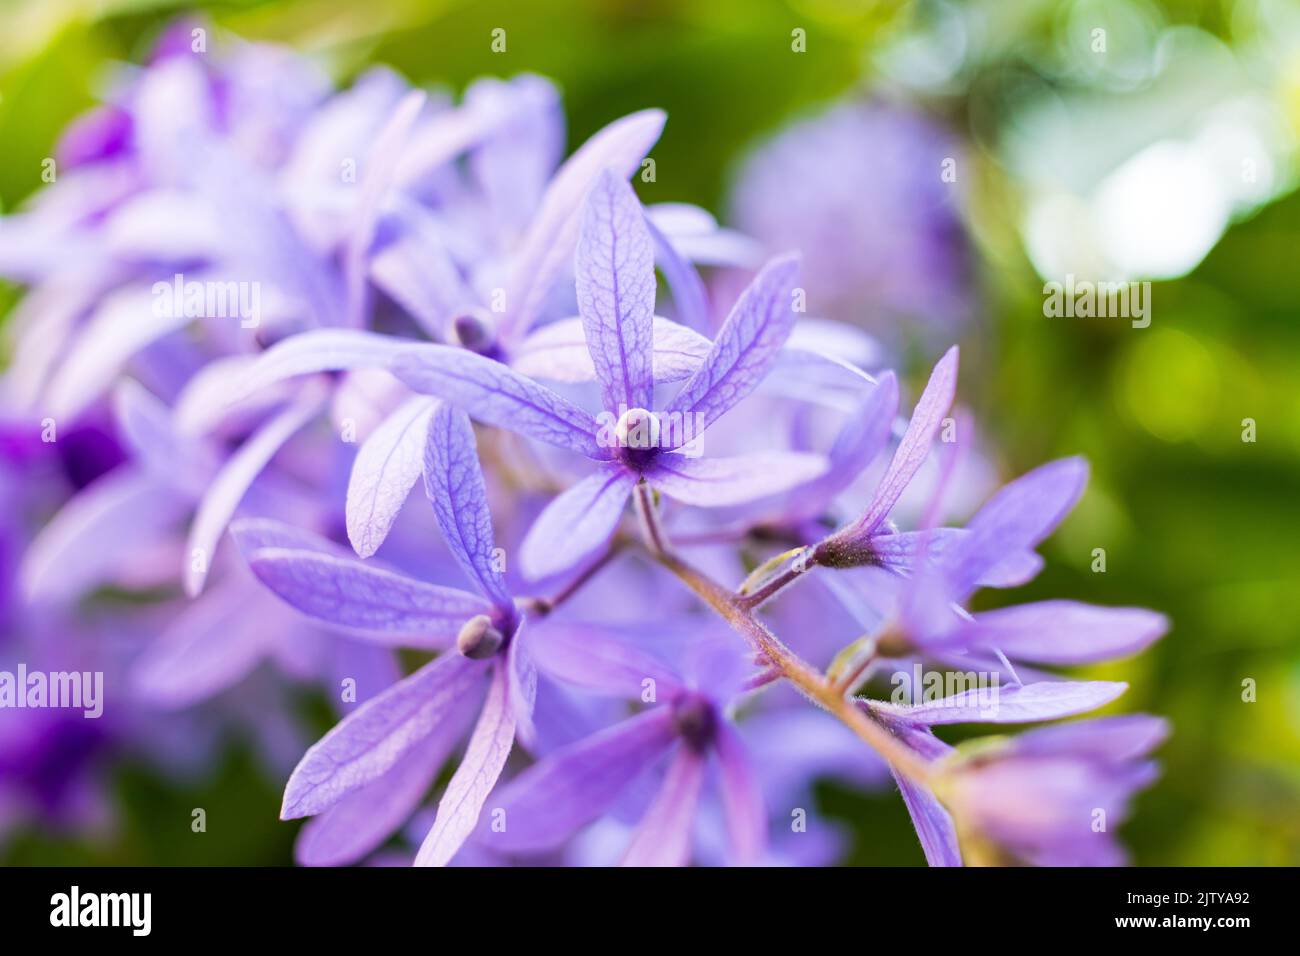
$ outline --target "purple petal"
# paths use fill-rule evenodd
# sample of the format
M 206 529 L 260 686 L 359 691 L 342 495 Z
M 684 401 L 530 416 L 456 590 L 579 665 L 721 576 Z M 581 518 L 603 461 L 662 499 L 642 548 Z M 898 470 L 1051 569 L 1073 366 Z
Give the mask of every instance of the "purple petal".
M 632 700 L 641 696 L 646 679 L 655 681 L 656 696 L 669 695 L 683 687 L 683 680 L 673 669 L 650 652 L 639 647 L 631 640 L 600 624 L 548 621 L 531 642 L 530 650 L 539 667 L 552 678 L 576 687 Z
M 295 844 L 295 858 L 299 864 L 309 866 L 337 866 L 355 863 L 375 850 L 410 817 L 422 800 L 465 729 L 464 718 L 444 721 L 422 742 L 414 747 L 381 776 L 354 790 L 303 827 Z
M 1143 650 L 1167 631 L 1169 622 L 1163 615 L 1146 609 L 1101 607 L 1065 600 L 1051 600 L 978 613 L 972 624 L 962 630 L 964 642 L 973 649 L 999 650 L 1011 658 L 1045 664 L 1083 664 L 1131 655 Z
M 650 807 L 635 830 L 621 862 L 622 866 L 655 867 L 685 866 L 690 860 L 694 819 L 703 781 L 705 764 L 701 755 L 689 746 L 682 745 L 678 749 L 669 767 L 661 788 Z
M 606 460 L 612 454 L 598 443 L 598 425 L 591 415 L 550 390 L 500 363 L 463 349 L 440 345 L 424 344 L 404 347 L 389 363 L 389 370 L 416 392 L 435 395 L 460 408 L 479 421 L 519 433 L 556 446 L 577 451 L 593 459 Z
M 1034 729 L 1018 736 L 1013 740 L 1016 753 L 1033 756 L 1052 756 L 1066 754 L 1092 758 L 1108 764 L 1118 765 L 1144 757 L 1161 744 L 1169 735 L 1169 724 L 1164 718 L 1141 714 L 1133 714 L 1080 721 Z
M 646 215 L 645 220 L 654 244 L 656 261 L 672 294 L 677 319 L 685 326 L 695 330 L 703 330 L 708 328 L 711 309 L 706 288 L 695 267 L 680 254 L 670 238 Z
M 318 534 L 275 519 L 265 518 L 244 518 L 231 522 L 230 532 L 245 559 L 249 559 L 258 549 L 277 548 L 310 551 L 342 558 L 351 558 L 350 552 L 339 544 Z
M 429 424 L 436 402 L 418 395 L 399 406 L 367 437 L 358 452 L 351 471 L 346 497 L 346 519 L 348 536 L 357 554 L 364 558 L 373 555 L 384 541 L 422 470 Z
M 399 103 L 388 121 L 375 138 L 367 160 L 360 186 L 360 195 L 344 255 L 344 266 L 347 302 L 344 321 L 351 327 L 358 328 L 366 324 L 365 307 L 366 290 L 365 258 L 373 241 L 381 204 L 395 179 L 404 144 L 427 98 L 423 91 L 411 90 Z
M 184 584 L 186 593 L 192 598 L 202 590 L 213 561 L 218 542 L 248 489 L 285 442 L 310 421 L 323 408 L 324 396 L 322 390 L 309 388 L 296 401 L 263 426 L 234 453 L 217 474 L 200 502 L 189 532 L 184 559 Z
M 268 621 L 266 615 L 257 613 L 259 600 L 249 601 L 248 589 L 256 586 L 245 578 L 211 591 L 184 607 L 172 620 L 165 630 L 134 663 L 131 674 L 132 688 L 151 705 L 167 709 L 189 707 L 239 682 L 264 658 L 271 643 L 278 638 L 283 621 Z
M 434 824 L 419 850 L 415 862 L 415 866 L 444 866 L 449 862 L 475 828 L 483 805 L 496 783 L 512 747 L 515 730 L 514 712 L 508 703 L 507 677 L 503 668 L 495 667 L 486 699 L 464 756 L 439 804 Z
M 497 608 L 512 609 L 513 605 L 496 552 L 491 514 L 488 508 L 485 483 L 478 459 L 474 431 L 466 414 L 443 404 L 432 414 L 424 450 L 424 475 L 426 492 L 447 545 L 464 572 Z
M 639 202 L 628 183 L 606 170 L 600 174 L 586 198 L 575 264 L 577 302 L 587 343 L 600 385 L 603 407 L 619 415 L 625 409 L 650 408 L 653 383 L 651 358 L 655 287 L 653 248 Z
M 419 476 L 424 459 L 424 447 L 435 402 L 423 397 L 415 397 L 401 404 L 371 433 L 357 452 L 347 484 L 347 537 L 358 554 L 367 559 L 381 546 Z
M 646 472 L 646 479 L 665 495 L 688 504 L 705 507 L 740 504 L 789 490 L 793 487 L 812 480 L 825 473 L 830 463 L 825 457 L 809 453 L 771 451 L 726 458 L 693 458 L 674 453 L 660 455 Z
M 533 722 L 533 714 L 536 702 L 538 677 L 530 641 L 523 641 L 525 622 L 520 620 L 506 652 L 506 661 L 508 702 L 516 722 L 516 737 L 527 746 L 533 746 L 536 741 L 536 729 Z
M 955 392 L 958 363 L 958 350 L 954 345 L 936 365 L 920 398 L 888 469 L 864 514 L 840 534 L 862 537 L 873 533 L 887 517 L 904 490 L 926 459 L 935 435 L 952 404 Z
M 536 580 L 569 570 L 591 556 L 608 541 L 618 524 L 637 477 L 620 464 L 610 463 L 553 499 L 536 519 L 521 545 L 520 563 L 526 577 Z
M 948 812 L 931 791 L 900 774 L 893 774 L 916 831 L 928 864 L 933 867 L 962 867 L 962 858 L 954 824 Z
M 578 236 L 582 201 L 595 178 L 608 167 L 623 177 L 630 177 L 659 136 L 667 117 L 661 110 L 645 110 L 619 119 L 596 133 L 563 164 L 552 180 L 512 268 L 507 290 L 508 317 L 502 328 L 502 338 L 508 342 L 522 336 L 538 317 L 546 297 L 555 283 L 571 265 Z
M 965 723 L 1023 723 L 1050 720 L 1091 711 L 1116 699 L 1129 687 L 1123 682 L 1094 681 L 1042 681 L 1025 685 L 975 688 L 929 703 L 905 707 L 876 702 L 869 705 L 872 709 L 914 723 L 928 725 L 941 725 Z
M 733 854 L 738 865 L 751 866 L 760 862 L 765 852 L 768 824 L 762 793 L 749 756 L 743 743 L 728 721 L 720 721 L 717 728 L 716 745 L 720 768 L 720 792 Z
M 491 606 L 476 594 L 430 584 L 359 560 L 306 550 L 271 547 L 253 551 L 247 561 L 259 580 L 289 604 L 308 615 L 336 626 L 356 629 L 388 644 L 436 649 L 445 646 L 469 618 L 491 612 Z
M 70 343 L 71 350 L 52 377 L 45 398 L 49 416 L 62 420 L 71 420 L 108 389 L 125 363 L 138 352 L 168 334 L 193 322 L 183 309 L 168 310 L 180 315 L 154 315 L 155 299 L 150 289 L 142 286 L 132 286 L 112 292 L 105 298 L 89 321 L 79 329 Z
M 304 755 L 286 786 L 281 816 L 282 820 L 317 814 L 332 806 L 349 793 L 380 777 L 445 723 L 456 720 L 465 699 L 480 685 L 487 665 L 453 653 L 439 657 L 349 714 Z
M 155 477 L 128 467 L 109 472 L 78 493 L 44 526 L 28 548 L 22 560 L 21 579 L 24 592 L 33 602 L 55 601 L 74 597 L 113 578 L 121 568 L 121 556 L 125 551 L 144 550 L 171 531 L 189 506 L 189 501 Z
M 568 383 L 594 382 L 596 373 L 580 318 L 550 322 L 528 336 L 513 353 L 511 365 L 518 372 L 530 376 Z M 654 339 L 653 370 L 654 382 L 662 384 L 686 379 L 699 367 L 711 347 L 710 340 L 686 326 L 656 315 L 652 322 Z
M 484 835 L 488 845 L 506 852 L 533 852 L 554 848 L 609 809 L 626 787 L 676 740 L 670 708 L 657 707 L 557 751 L 521 774 L 500 792 L 496 807 L 504 812 L 505 830 Z
M 754 390 L 775 361 L 795 322 L 792 294 L 800 270 L 797 256 L 785 256 L 770 261 L 743 292 L 719 332 L 708 355 L 702 364 L 668 405 L 668 411 L 697 416 L 704 429 Z
M 1055 529 L 1077 502 L 1086 483 L 1088 470 L 1086 462 L 1078 457 L 1063 459 L 1041 466 L 1003 487 L 985 504 L 968 524 L 969 535 L 953 548 L 945 564 L 947 576 L 955 595 L 964 598 L 988 570 L 997 566 L 1010 554 L 1031 550 Z
M 393 355 L 410 344 L 407 340 L 357 330 L 341 329 L 319 329 L 296 334 L 276 344 L 259 356 L 242 379 L 235 383 L 227 400 L 233 404 L 261 389 L 291 377 L 322 372 L 384 367 Z
M 449 320 L 458 312 L 468 310 L 478 304 L 478 296 L 465 283 L 434 217 L 421 206 L 408 206 L 396 211 L 391 219 L 396 225 L 396 235 L 370 256 L 370 275 L 375 284 L 409 313 L 430 336 L 439 338 L 445 334 Z

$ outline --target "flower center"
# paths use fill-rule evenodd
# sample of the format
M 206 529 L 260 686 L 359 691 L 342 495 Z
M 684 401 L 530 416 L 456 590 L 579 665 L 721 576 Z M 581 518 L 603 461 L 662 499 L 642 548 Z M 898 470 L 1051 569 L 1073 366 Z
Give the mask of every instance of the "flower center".
M 703 696 L 696 694 L 684 694 L 673 703 L 673 723 L 678 734 L 695 750 L 702 751 L 710 744 L 715 734 L 717 717 L 712 703 Z
M 661 428 L 659 419 L 654 413 L 641 407 L 624 410 L 615 427 L 615 435 L 620 459 L 633 468 L 640 471 L 658 454 L 660 444 Z
M 458 650 L 464 657 L 475 660 L 483 660 L 491 657 L 500 649 L 504 641 L 503 633 L 495 627 L 488 615 L 477 615 L 466 622 L 462 627 L 457 637 L 456 645 Z
M 472 309 L 455 317 L 452 321 L 452 331 L 457 344 L 468 350 L 481 354 L 488 354 L 494 350 L 496 342 L 496 331 L 495 324 L 490 314 L 481 309 Z

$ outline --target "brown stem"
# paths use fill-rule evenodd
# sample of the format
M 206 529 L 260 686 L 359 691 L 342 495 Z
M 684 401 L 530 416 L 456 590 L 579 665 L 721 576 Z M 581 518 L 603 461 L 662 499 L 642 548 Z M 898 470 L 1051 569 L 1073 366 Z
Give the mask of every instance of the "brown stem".
M 899 740 L 888 730 L 863 712 L 854 701 L 837 692 L 827 679 L 791 651 L 732 593 L 674 555 L 664 552 L 657 556 L 659 561 L 716 611 L 744 638 L 808 698 L 838 718 L 890 763 L 892 767 L 921 785 L 929 785 L 932 775 L 929 762 Z

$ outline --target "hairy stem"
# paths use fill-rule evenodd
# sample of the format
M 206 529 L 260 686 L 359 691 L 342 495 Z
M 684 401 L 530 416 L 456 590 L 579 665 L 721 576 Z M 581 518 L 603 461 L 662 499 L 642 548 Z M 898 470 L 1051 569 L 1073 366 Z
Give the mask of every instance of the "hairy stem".
M 893 768 L 919 784 L 928 785 L 932 777 L 930 763 L 904 744 L 887 729 L 868 716 L 852 699 L 848 698 L 819 672 L 803 661 L 780 641 L 778 637 L 753 615 L 752 608 L 745 601 L 665 549 L 656 555 L 660 562 L 725 619 L 756 651 L 812 701 L 838 718 L 890 763 Z

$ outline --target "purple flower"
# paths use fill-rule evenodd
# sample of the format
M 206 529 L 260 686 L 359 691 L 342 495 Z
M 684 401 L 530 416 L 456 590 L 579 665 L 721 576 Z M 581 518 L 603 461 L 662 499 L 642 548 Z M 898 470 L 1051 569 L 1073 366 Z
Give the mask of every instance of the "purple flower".
M 268 523 L 240 525 L 237 532 L 254 574 L 281 598 L 307 614 L 338 625 L 388 633 L 416 646 L 455 647 L 351 713 L 305 755 L 286 787 L 283 818 L 325 814 L 305 833 L 302 853 L 308 861 L 331 862 L 367 853 L 411 813 L 481 700 L 465 756 L 439 804 L 438 814 L 416 861 L 425 865 L 445 865 L 469 835 L 510 751 L 517 729 L 528 738 L 537 674 L 522 642 L 523 620 L 504 581 L 471 426 L 463 414 L 442 405 L 431 415 L 424 467 L 426 490 L 444 538 L 477 593 L 432 585 L 354 558 L 287 528 Z M 369 814 L 367 824 L 359 831 L 357 816 Z
M 562 572 L 590 557 L 612 534 L 634 485 L 643 480 L 670 497 L 698 506 L 732 504 L 774 494 L 825 469 L 821 458 L 793 453 L 757 454 L 737 459 L 700 459 L 687 453 L 705 430 L 755 388 L 775 360 L 795 321 L 792 300 L 798 261 L 788 257 L 768 263 L 742 295 L 702 361 L 661 413 L 650 410 L 655 382 L 653 351 L 654 273 L 651 241 L 639 203 L 626 183 L 605 172 L 589 193 L 577 250 L 578 304 L 586 343 L 605 404 L 601 420 L 525 376 L 483 358 L 437 346 L 412 346 L 398 354 L 388 367 L 413 389 L 452 401 L 478 419 L 581 454 L 602 464 L 599 470 L 558 497 L 538 519 L 523 545 L 521 557 L 528 575 L 537 579 Z
M 921 115 L 897 107 L 847 102 L 791 125 L 752 152 L 741 167 L 729 201 L 737 227 L 772 248 L 797 248 L 806 259 L 810 309 L 816 314 L 863 325 L 895 342 L 914 332 L 930 342 L 952 340 L 954 331 L 971 318 L 972 286 L 968 247 L 960 217 L 956 177 L 944 179 L 944 162 L 961 163 L 961 150 L 946 131 Z
M 1010 862 L 1049 866 L 1071 865 L 1112 866 L 1125 862 L 1114 832 L 1127 817 L 1134 793 L 1150 785 L 1158 773 L 1155 764 L 1145 759 L 1169 734 L 1165 720 L 1143 715 L 1130 715 L 1049 726 L 956 754 L 940 786 L 946 803 L 953 808 L 962 842 L 976 862 Z
M 494 797 L 494 826 L 479 835 L 484 846 L 503 854 L 529 854 L 555 849 L 616 805 L 641 779 L 667 764 L 620 857 L 625 866 L 679 866 L 690 862 L 696 814 L 706 782 L 708 764 L 717 763 L 716 788 L 724 810 L 732 863 L 751 866 L 764 858 L 768 825 L 756 770 L 728 714 L 728 705 L 742 686 L 744 674 L 734 650 L 702 635 L 686 654 L 689 673 L 661 664 L 636 663 L 645 672 L 655 674 L 653 706 L 590 737 L 555 751 L 519 776 Z

